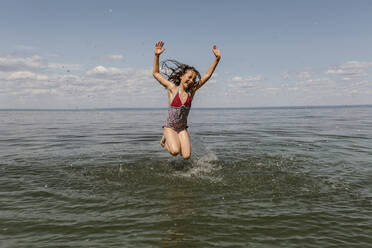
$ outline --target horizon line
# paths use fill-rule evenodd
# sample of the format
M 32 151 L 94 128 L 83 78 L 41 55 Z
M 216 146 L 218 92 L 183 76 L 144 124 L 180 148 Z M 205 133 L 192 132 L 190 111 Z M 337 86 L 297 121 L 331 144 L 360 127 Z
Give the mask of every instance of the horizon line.
M 77 107 L 75 108 L 0 108 L 0 111 L 104 111 L 137 110 L 164 109 L 168 109 L 168 107 L 115 107 L 93 108 L 81 108 Z M 364 107 L 372 107 L 372 104 L 353 104 L 349 105 L 347 104 L 345 105 L 308 105 L 288 106 L 282 105 L 284 106 L 266 106 L 244 107 L 195 107 L 192 109 L 201 110 L 224 109 L 281 109 L 286 108 L 290 109 L 317 108 L 341 108 Z

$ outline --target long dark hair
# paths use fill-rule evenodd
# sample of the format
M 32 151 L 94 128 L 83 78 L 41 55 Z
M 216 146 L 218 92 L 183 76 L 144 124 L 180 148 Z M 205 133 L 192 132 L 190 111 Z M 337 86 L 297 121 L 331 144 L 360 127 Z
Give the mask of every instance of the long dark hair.
M 169 60 L 162 61 L 161 64 L 161 73 L 165 76 L 166 76 L 168 80 L 172 82 L 176 85 L 179 86 L 181 81 L 180 77 L 185 74 L 188 70 L 193 70 L 196 74 L 196 79 L 195 77 L 196 82 L 200 81 L 201 77 L 199 72 L 193 67 L 186 64 L 184 64 L 172 59 L 167 59 Z

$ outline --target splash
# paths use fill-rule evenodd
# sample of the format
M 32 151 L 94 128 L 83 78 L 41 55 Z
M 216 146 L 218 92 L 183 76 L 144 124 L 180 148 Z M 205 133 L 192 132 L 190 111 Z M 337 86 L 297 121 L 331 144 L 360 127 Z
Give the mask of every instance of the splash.
M 176 171 L 175 170 L 174 175 L 181 177 L 187 178 L 191 178 L 206 179 L 214 182 L 218 182 L 223 179 L 215 175 L 215 172 L 221 169 L 221 166 L 218 165 L 218 158 L 213 151 L 209 151 L 201 156 L 195 156 L 190 159 L 190 161 L 178 161 L 174 163 Z

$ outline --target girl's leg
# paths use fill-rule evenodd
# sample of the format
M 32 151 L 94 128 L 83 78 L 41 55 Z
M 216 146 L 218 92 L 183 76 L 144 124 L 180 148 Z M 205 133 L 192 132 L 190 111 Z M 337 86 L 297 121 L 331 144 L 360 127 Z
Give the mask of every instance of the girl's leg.
M 185 129 L 178 133 L 179 143 L 180 141 L 181 154 L 184 159 L 189 159 L 191 155 L 191 145 L 187 129 Z
M 165 139 L 165 144 L 164 146 L 171 155 L 175 156 L 179 154 L 181 150 L 181 147 L 180 142 L 178 137 L 177 132 L 170 128 L 166 127 L 164 127 L 164 134 L 162 140 Z

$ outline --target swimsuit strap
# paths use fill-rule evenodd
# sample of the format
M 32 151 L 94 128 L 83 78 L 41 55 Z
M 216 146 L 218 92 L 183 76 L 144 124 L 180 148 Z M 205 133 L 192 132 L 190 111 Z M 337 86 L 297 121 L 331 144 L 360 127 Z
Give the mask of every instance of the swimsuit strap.
M 190 92 L 186 92 L 187 94 L 187 98 L 185 102 L 183 103 L 182 103 L 179 92 L 180 86 L 178 86 L 177 91 L 172 100 L 170 104 L 170 107 L 179 107 L 186 106 L 190 107 L 191 105 L 191 94 Z M 176 98 L 178 94 L 178 99 L 176 99 Z M 173 102 L 176 101 L 176 103 Z M 175 104 L 176 106 L 173 105 Z
M 179 92 L 180 85 L 179 87 L 178 85 L 177 91 L 172 100 L 170 104 L 171 106 L 175 98 Z

